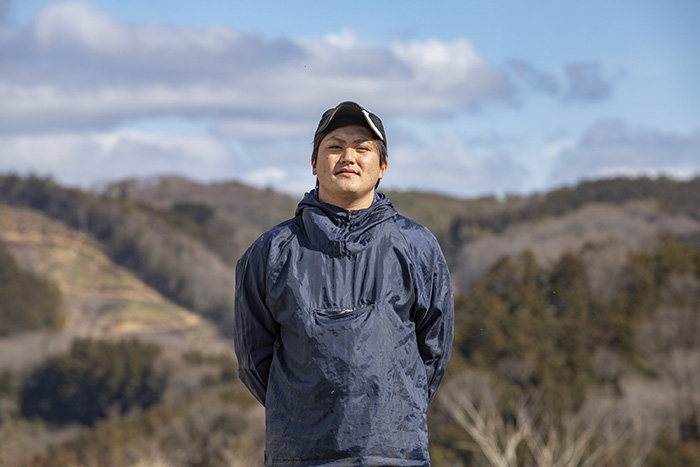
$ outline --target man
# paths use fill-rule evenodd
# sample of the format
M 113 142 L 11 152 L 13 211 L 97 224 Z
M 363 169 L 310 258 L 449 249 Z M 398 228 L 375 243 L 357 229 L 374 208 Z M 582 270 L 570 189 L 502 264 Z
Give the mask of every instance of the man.
M 234 337 L 240 378 L 266 409 L 266 466 L 430 466 L 426 414 L 440 382 L 450 353 L 453 334 L 453 297 L 448 269 L 436 239 L 426 228 L 398 214 L 388 199 L 375 189 L 387 170 L 386 135 L 380 118 L 353 102 L 344 102 L 324 113 L 315 134 L 311 165 L 318 182 L 316 189 L 306 194 L 298 206 L 295 217 L 264 233 L 248 250 L 237 263 Z

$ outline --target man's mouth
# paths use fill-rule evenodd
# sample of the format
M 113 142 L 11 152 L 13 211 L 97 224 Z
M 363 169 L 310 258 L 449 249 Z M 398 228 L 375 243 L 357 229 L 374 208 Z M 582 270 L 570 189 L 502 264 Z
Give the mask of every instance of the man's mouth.
M 353 175 L 357 175 L 357 172 L 353 171 L 355 170 L 347 169 L 341 169 L 336 172 L 337 175 L 346 174 Z

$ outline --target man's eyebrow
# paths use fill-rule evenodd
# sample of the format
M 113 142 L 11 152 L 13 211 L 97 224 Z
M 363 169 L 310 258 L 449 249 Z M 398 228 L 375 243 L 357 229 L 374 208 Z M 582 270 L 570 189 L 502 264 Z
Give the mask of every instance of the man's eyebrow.
M 359 144 L 371 141 L 375 141 L 371 138 L 363 137 L 359 138 L 358 138 L 353 141 L 353 144 Z M 345 139 L 337 135 L 333 135 L 328 138 L 329 140 L 333 140 L 345 143 L 346 141 Z

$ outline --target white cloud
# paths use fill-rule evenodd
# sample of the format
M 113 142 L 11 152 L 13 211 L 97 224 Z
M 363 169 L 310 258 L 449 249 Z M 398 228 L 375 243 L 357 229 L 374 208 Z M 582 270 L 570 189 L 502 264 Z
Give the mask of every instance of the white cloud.
M 124 50 L 131 42 L 128 30 L 116 21 L 87 4 L 82 2 L 65 2 L 65 3 L 47 5 L 38 15 L 34 23 L 32 33 L 38 47 L 42 49 L 53 48 L 58 46 L 71 47 L 83 47 L 98 53 L 113 52 Z
M 555 77 L 538 69 L 531 64 L 523 60 L 511 60 L 507 67 L 510 72 L 514 75 L 516 79 L 524 83 L 528 88 L 540 93 L 552 95 L 559 94 L 561 87 Z
M 358 40 L 356 35 L 350 30 L 345 29 L 339 34 L 334 34 L 328 35 L 325 39 L 329 45 L 348 49 L 352 49 L 358 45 Z
M 120 130 L 112 132 L 78 133 L 62 133 L 36 136 L 0 137 L 0 146 L 4 147 L 0 164 L 0 171 L 51 175 L 62 182 L 74 185 L 88 185 L 97 180 L 110 180 L 125 177 L 155 175 L 166 173 L 180 173 L 194 178 L 211 180 L 217 178 L 232 178 L 235 161 L 229 151 L 216 140 L 205 137 L 179 137 L 167 134 L 142 133 L 129 130 Z
M 522 102 L 523 93 L 572 103 L 601 101 L 612 97 L 614 80 L 597 61 L 568 64 L 554 74 L 524 60 L 513 60 L 502 70 L 487 61 L 469 39 L 460 36 L 449 40 L 429 39 L 382 44 L 366 42 L 349 29 L 322 38 L 270 38 L 225 27 L 183 27 L 122 22 L 87 1 L 51 2 L 28 25 L 19 27 L 0 22 L 0 146 L 0 171 L 49 173 L 65 183 L 87 185 L 96 180 L 175 173 L 203 180 L 232 178 L 297 194 L 313 186 L 309 165 L 312 135 L 322 111 L 343 100 L 356 100 L 383 117 L 390 139 L 390 169 L 382 187 L 427 189 L 464 195 L 518 192 L 544 180 L 553 165 L 549 182 L 557 184 L 615 172 L 661 171 L 672 174 L 698 173 L 698 133 L 684 135 L 632 129 L 620 123 L 597 124 L 577 139 L 575 130 L 567 131 L 567 141 L 534 143 L 539 137 L 527 135 L 528 119 L 543 119 L 543 110 L 504 114 L 491 111 L 510 107 L 490 104 Z M 199 121 L 198 133 L 153 131 L 139 121 Z M 486 132 L 526 144 L 485 141 Z M 471 127 L 475 109 L 484 120 Z M 551 121 L 553 107 L 548 107 L 543 120 Z M 0 0 L 0 15 L 8 3 Z
M 484 61 L 470 41 L 466 39 L 456 39 L 450 42 L 445 42 L 434 39 L 425 41 L 402 44 L 395 44 L 391 49 L 393 53 L 409 70 L 408 75 L 412 78 L 410 84 L 413 89 L 406 89 L 407 93 L 401 95 L 408 106 L 418 102 L 422 111 L 444 112 L 460 108 L 467 109 L 477 106 L 481 101 L 491 99 L 508 99 L 513 91 L 512 86 L 501 73 Z M 405 96 L 412 96 L 407 100 Z
M 387 175 L 382 183 L 382 187 L 402 190 L 418 189 L 469 196 L 488 194 L 496 194 L 515 193 L 524 188 L 530 174 L 526 167 L 505 154 L 499 153 L 486 155 L 473 153 L 455 134 L 435 145 L 425 145 L 413 144 L 392 149 L 390 156 Z
M 573 63 L 566 66 L 564 70 L 568 87 L 565 97 L 569 100 L 586 101 L 597 101 L 607 99 L 612 94 L 612 84 L 614 80 L 605 75 L 600 65 L 596 63 Z
M 279 139 L 298 138 L 300 137 L 310 141 L 312 137 L 312 133 L 313 129 L 311 121 L 292 122 L 276 120 L 257 120 L 249 118 L 241 118 L 222 121 L 214 126 L 213 132 L 222 137 L 231 137 L 254 141 L 263 140 L 268 140 L 271 138 Z
M 650 175 L 690 176 L 700 171 L 700 129 L 688 134 L 665 132 L 647 128 L 634 128 L 620 121 L 604 121 L 596 124 L 589 128 L 576 144 L 563 147 L 557 158 L 550 178 L 553 183 L 571 183 L 584 178 L 618 175 L 629 176 Z
M 385 114 L 466 111 L 486 101 L 508 99 L 512 91 L 507 79 L 480 56 L 471 42 L 460 38 L 447 43 L 435 39 L 404 44 L 384 45 L 362 44 L 350 30 L 336 36 L 310 40 L 270 39 L 254 34 L 242 34 L 226 28 L 192 28 L 126 24 L 114 19 L 87 3 L 73 1 L 47 5 L 25 29 L 4 27 L 0 51 L 4 59 L 0 88 L 3 107 L 0 123 L 7 130 L 24 132 L 91 129 L 117 125 L 129 119 L 182 113 L 199 116 L 237 117 L 254 115 L 261 119 L 283 116 L 290 120 L 315 114 L 340 100 L 355 99 Z
M 616 82 L 620 79 L 620 74 L 614 75 L 606 71 L 600 63 L 594 62 L 582 62 L 568 63 L 563 67 L 561 80 L 556 74 L 548 73 L 539 69 L 532 64 L 523 60 L 512 60 L 507 64 L 506 69 L 512 77 L 514 82 L 520 85 L 523 91 L 538 93 L 558 98 L 565 102 L 595 102 L 607 100 L 612 96 Z
M 471 73 L 479 73 L 486 65 L 470 41 L 466 39 L 457 39 L 450 43 L 445 43 L 434 38 L 426 41 L 403 44 L 396 44 L 392 48 L 396 56 L 411 67 L 419 80 L 424 84 L 428 84 L 440 86 L 453 84 L 461 81 Z
M 0 97 L 3 101 L 3 112 L 0 116 L 0 124 L 6 131 L 13 130 L 17 132 L 54 131 L 58 129 L 89 130 L 96 127 L 113 126 L 131 119 L 167 115 L 212 115 L 222 108 L 250 107 L 254 105 L 255 98 L 244 90 L 223 86 L 196 84 L 177 87 L 155 82 L 147 85 L 117 85 L 79 89 L 68 88 L 50 84 L 35 86 L 6 85 L 0 82 Z

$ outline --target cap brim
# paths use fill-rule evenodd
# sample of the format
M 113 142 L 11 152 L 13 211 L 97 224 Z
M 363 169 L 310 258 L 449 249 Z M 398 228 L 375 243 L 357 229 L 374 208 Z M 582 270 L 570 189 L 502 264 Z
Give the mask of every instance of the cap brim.
M 326 112 L 323 117 L 316 132 L 318 134 L 323 132 L 330 127 L 333 122 L 340 121 L 346 121 L 356 123 L 360 125 L 367 126 L 371 131 L 377 135 L 379 139 L 385 142 L 385 137 L 379 126 L 381 126 L 381 120 L 363 108 L 359 104 L 352 102 L 343 102 L 333 109 Z M 374 119 L 378 120 L 375 123 Z

